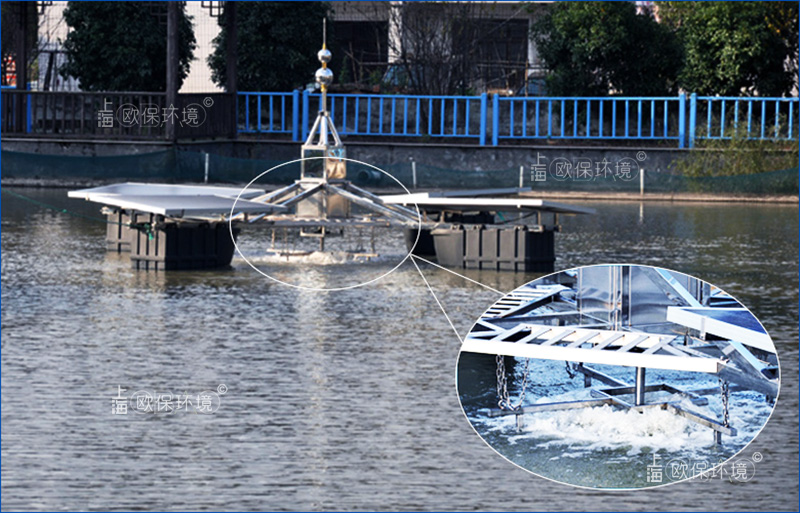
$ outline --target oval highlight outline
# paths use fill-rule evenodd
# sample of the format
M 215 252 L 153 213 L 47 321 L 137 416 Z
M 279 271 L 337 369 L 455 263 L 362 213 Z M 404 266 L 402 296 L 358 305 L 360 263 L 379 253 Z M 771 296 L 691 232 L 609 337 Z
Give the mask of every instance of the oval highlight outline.
M 411 248 L 398 264 L 388 271 L 368 281 L 344 287 L 308 287 L 285 282 L 267 274 L 256 267 L 243 255 L 237 243 L 233 232 L 232 221 L 236 205 L 244 191 L 262 177 L 271 172 L 284 166 L 299 162 L 310 160 L 316 160 L 328 158 L 329 157 L 310 157 L 297 159 L 279 164 L 261 173 L 251 180 L 238 194 L 232 206 L 228 224 L 230 235 L 237 253 L 241 256 L 250 267 L 263 276 L 280 284 L 302 290 L 319 291 L 339 291 L 352 289 L 373 283 L 387 276 L 399 268 L 412 254 L 418 243 L 421 232 L 422 217 L 418 205 L 414 202 L 415 209 L 418 217 L 417 236 Z M 387 172 L 373 165 L 358 160 L 341 157 L 337 157 L 338 159 L 363 165 L 383 173 L 399 184 L 408 195 L 412 194 L 404 184 Z

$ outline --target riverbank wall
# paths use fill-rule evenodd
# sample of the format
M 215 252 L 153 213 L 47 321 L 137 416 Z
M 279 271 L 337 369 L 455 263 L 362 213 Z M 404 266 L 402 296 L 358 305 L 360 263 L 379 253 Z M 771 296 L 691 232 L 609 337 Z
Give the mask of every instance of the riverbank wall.
M 439 144 L 415 142 L 380 143 L 345 139 L 348 158 L 381 168 L 411 190 L 469 188 L 530 187 L 538 197 L 631 200 L 651 199 L 655 200 L 797 202 L 797 170 L 784 170 L 756 175 L 692 179 L 675 174 L 675 164 L 694 152 L 707 150 L 664 147 L 547 145 L 494 147 L 469 144 Z M 4 138 L 2 142 L 2 184 L 7 185 L 50 186 L 82 186 L 123 181 L 214 183 L 246 183 L 265 171 L 300 157 L 299 145 L 291 140 L 240 139 L 183 141 L 172 144 L 157 142 L 99 140 Z M 279 183 L 293 179 L 294 169 L 286 165 L 261 181 Z M 397 184 L 388 179 L 365 185 L 390 189 Z

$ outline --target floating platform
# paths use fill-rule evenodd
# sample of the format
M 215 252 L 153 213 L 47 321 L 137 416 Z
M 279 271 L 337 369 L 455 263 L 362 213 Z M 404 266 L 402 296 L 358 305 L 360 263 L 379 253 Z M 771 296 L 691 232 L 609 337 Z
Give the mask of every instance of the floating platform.
M 483 190 L 416 193 L 399 195 L 385 195 L 380 198 L 389 204 L 418 208 L 429 226 L 433 222 L 435 228 L 425 227 L 419 233 L 419 239 L 415 248 L 418 230 L 406 229 L 406 242 L 409 250 L 413 249 L 415 254 L 426 257 L 435 257 L 440 265 L 455 268 L 521 272 L 550 272 L 554 271 L 555 253 L 554 233 L 560 230 L 558 215 L 594 214 L 594 209 L 532 198 L 498 198 L 486 197 L 495 194 L 518 194 L 530 189 L 489 189 Z M 536 216 L 535 224 L 505 222 L 496 225 L 495 220 L 505 215 Z
M 285 211 L 285 207 L 238 199 L 241 189 L 220 187 L 137 183 L 123 183 L 69 192 L 67 196 L 104 204 L 103 212 L 107 219 L 106 247 L 108 251 L 129 252 L 132 265 L 135 269 L 156 271 L 217 268 L 230 265 L 234 250 L 234 240 L 225 217 L 229 216 L 235 204 L 237 213 L 255 215 Z M 256 189 L 242 193 L 246 199 L 262 195 L 265 191 Z M 234 238 L 239 232 L 239 227 L 233 227 Z
M 219 239 L 230 219 L 238 224 L 260 222 L 276 228 L 327 229 L 398 227 L 403 229 L 408 249 L 421 256 L 433 257 L 442 265 L 455 268 L 521 272 L 552 272 L 555 263 L 554 234 L 560 230 L 558 214 L 587 214 L 594 210 L 528 198 L 488 198 L 489 193 L 519 192 L 515 189 L 464 191 L 378 196 L 340 180 L 329 182 L 296 183 L 274 192 L 213 186 L 125 183 L 68 192 L 68 196 L 102 204 L 109 223 L 106 239 L 107 250 L 131 253 L 133 267 L 146 270 L 157 270 L 213 268 L 228 265 L 233 254 L 233 241 L 228 245 Z M 337 216 L 327 215 L 333 196 L 361 206 L 368 213 L 352 214 L 346 204 L 339 209 L 348 215 Z M 494 224 L 494 219 L 505 214 L 537 215 L 536 224 Z M 320 194 L 326 194 L 326 208 L 321 210 Z M 419 215 L 413 210 L 409 206 L 419 207 Z M 292 211 L 294 207 L 304 207 L 298 212 Z M 464 197 L 471 193 L 478 197 Z
M 230 264 L 235 248 L 228 224 L 219 222 L 159 222 L 154 219 L 153 223 L 156 228 L 149 233 L 141 230 L 130 230 L 130 259 L 134 269 L 159 271 L 176 270 L 196 270 L 223 267 Z M 234 236 L 238 235 L 238 228 L 234 228 Z
M 450 228 L 435 229 L 430 231 L 437 260 L 440 265 L 457 268 L 521 272 L 552 272 L 555 266 L 554 231 L 533 231 L 524 226 L 495 227 L 480 225 L 456 225 Z

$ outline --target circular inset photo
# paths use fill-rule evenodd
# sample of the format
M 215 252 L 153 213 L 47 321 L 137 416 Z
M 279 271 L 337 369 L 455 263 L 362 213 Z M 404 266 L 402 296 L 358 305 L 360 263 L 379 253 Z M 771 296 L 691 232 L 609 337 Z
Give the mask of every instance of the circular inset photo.
M 634 265 L 599 265 L 566 270 L 534 280 L 504 296 L 478 319 L 462 345 L 455 376 L 463 411 L 477 433 L 501 456 L 536 475 L 571 485 L 602 489 L 636 489 L 664 485 L 695 477 L 747 481 L 757 473 L 760 459 L 736 457 L 758 434 L 771 416 L 780 387 L 779 364 L 775 346 L 763 326 L 746 307 L 718 287 L 691 276 L 662 268 Z

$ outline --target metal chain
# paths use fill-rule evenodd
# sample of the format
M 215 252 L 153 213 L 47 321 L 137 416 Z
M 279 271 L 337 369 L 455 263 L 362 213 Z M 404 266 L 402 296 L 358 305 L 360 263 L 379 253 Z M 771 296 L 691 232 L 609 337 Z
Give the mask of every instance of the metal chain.
M 505 402 L 508 396 L 507 387 L 507 380 L 505 370 L 504 355 L 496 355 L 496 375 L 497 385 L 498 407 L 503 410 Z
M 566 369 L 566 371 L 570 379 L 573 379 L 577 374 L 577 373 L 572 371 L 569 361 L 565 361 Z
M 723 425 L 727 427 L 729 424 L 729 395 L 730 397 L 729 383 L 723 379 L 719 379 L 720 385 L 722 402 L 723 410 Z
M 498 402 L 498 407 L 501 409 L 516 410 L 520 408 L 525 398 L 527 387 L 530 362 L 529 358 L 525 358 L 525 367 L 523 373 L 523 379 L 520 394 L 516 404 L 511 403 L 508 391 L 508 382 L 503 355 L 497 355 L 496 358 L 497 369 L 496 370 Z

